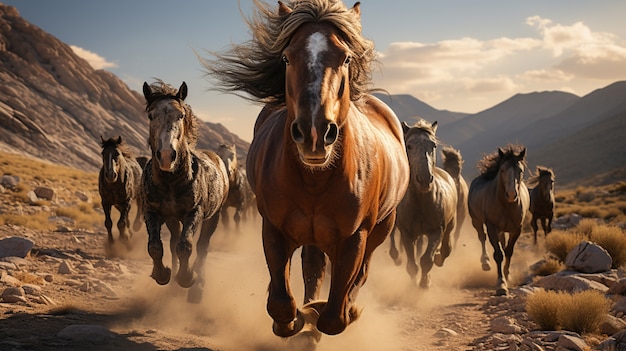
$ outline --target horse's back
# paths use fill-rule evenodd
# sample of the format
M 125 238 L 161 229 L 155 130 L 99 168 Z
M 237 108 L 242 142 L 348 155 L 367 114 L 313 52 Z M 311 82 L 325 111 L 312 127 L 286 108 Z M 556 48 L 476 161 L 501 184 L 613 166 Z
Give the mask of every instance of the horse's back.
M 210 188 L 208 190 L 209 195 L 207 199 L 207 212 L 214 213 L 220 209 L 224 204 L 226 202 L 229 191 L 229 181 L 227 168 L 219 155 L 212 151 L 202 149 L 192 153 L 202 162 Z

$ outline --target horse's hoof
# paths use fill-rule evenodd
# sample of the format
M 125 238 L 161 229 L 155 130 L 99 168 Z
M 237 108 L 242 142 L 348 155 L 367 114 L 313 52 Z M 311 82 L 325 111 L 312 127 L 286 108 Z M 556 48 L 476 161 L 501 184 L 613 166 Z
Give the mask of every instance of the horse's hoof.
M 322 333 L 316 329 L 315 325 L 306 324 L 303 328 L 299 333 L 288 339 L 287 344 L 290 350 L 307 351 L 312 351 L 316 350 L 318 344 L 321 339 Z
M 177 273 L 176 280 L 179 285 L 180 286 L 184 288 L 189 288 L 195 283 L 197 274 L 195 272 L 191 271 L 187 273 L 185 273 L 185 272 L 181 270 Z
M 280 323 L 276 321 L 273 322 L 272 330 L 275 335 L 281 337 L 290 337 L 298 333 L 303 329 L 305 322 L 305 318 L 299 310 L 296 310 L 296 318 L 290 322 L 284 323 Z
M 483 261 L 482 266 L 483 271 L 490 271 L 491 269 L 490 263 L 488 262 L 484 262 Z
M 165 285 L 169 283 L 171 274 L 171 269 L 167 267 L 165 267 L 161 270 L 160 270 L 155 267 L 154 266 L 151 276 L 159 285 Z
M 508 288 L 504 287 L 498 287 L 500 288 L 496 289 L 496 296 L 507 296 L 508 294 Z
M 427 290 L 429 289 L 431 284 L 430 279 L 422 279 L 419 284 L 419 287 L 422 289 Z
M 442 254 L 439 253 L 435 255 L 433 259 L 433 263 L 439 267 L 442 267 L 444 263 L 445 259 L 444 259 Z
M 190 290 L 188 291 L 187 302 L 189 303 L 198 304 L 202 302 L 203 296 L 203 288 L 197 284 L 193 286 L 192 286 Z

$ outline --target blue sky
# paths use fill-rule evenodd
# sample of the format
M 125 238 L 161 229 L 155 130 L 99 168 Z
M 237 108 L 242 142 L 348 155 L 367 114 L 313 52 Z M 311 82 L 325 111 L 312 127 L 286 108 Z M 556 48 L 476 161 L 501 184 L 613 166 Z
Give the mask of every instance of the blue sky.
M 362 0 L 361 9 L 364 36 L 375 41 L 381 67 L 374 75 L 375 86 L 396 94 L 410 94 L 438 109 L 475 113 L 490 107 L 518 93 L 552 90 L 568 91 L 581 96 L 618 80 L 626 80 L 626 28 L 623 24 L 626 1 L 550 0 L 503 1 L 465 0 L 424 1 L 420 0 Z M 250 34 L 242 19 L 242 15 L 250 15 L 254 6 L 249 0 L 193 0 L 177 1 L 147 0 L 118 0 L 96 1 L 74 0 L 0 0 L 5 4 L 15 6 L 25 19 L 69 45 L 96 68 L 109 70 L 127 83 L 130 88 L 141 92 L 142 82 L 159 78 L 177 87 L 185 80 L 190 89 L 187 101 L 201 119 L 222 124 L 245 140 L 251 141 L 253 124 L 260 107 L 237 97 L 211 91 L 195 52 L 203 56 L 206 50 L 219 51 L 227 49 L 229 45 L 250 39 Z

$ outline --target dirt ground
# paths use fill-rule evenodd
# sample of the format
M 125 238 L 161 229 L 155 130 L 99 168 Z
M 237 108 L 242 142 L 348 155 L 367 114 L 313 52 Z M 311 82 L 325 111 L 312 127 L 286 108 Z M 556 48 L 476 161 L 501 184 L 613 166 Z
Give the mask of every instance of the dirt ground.
M 148 255 L 145 228 L 134 234 L 130 252 L 119 243 L 114 253 L 105 253 L 105 228 L 76 232 L 37 232 L 18 227 L 5 226 L 0 231 L 0 239 L 9 236 L 25 236 L 36 242 L 31 255 L 17 264 L 25 281 L 29 274 L 39 277 L 32 283 L 41 285 L 42 293 L 55 304 L 27 303 L 0 303 L 0 350 L 30 350 L 37 351 L 60 350 L 257 350 L 294 350 L 294 345 L 271 334 L 271 320 L 265 310 L 267 286 L 269 279 L 262 251 L 260 233 L 260 218 L 251 223 L 246 223 L 239 232 L 227 231 L 221 225 L 212 239 L 206 266 L 207 284 L 201 304 L 188 303 L 185 289 L 178 287 L 174 281 L 165 286 L 158 286 L 150 277 L 151 261 Z M 472 341 L 489 334 L 489 317 L 483 313 L 483 306 L 493 293 L 496 271 L 482 272 L 479 259 L 480 249 L 475 233 L 466 226 L 458 246 L 443 267 L 434 267 L 432 271 L 432 286 L 427 292 L 412 285 L 403 265 L 395 266 L 388 254 L 390 242 L 386 242 L 375 252 L 368 280 L 360 292 L 357 301 L 364 309 L 361 317 L 342 334 L 335 336 L 323 336 L 316 349 L 320 351 L 347 350 L 372 350 L 427 351 L 472 350 Z M 59 334 L 69 325 L 103 326 L 100 334 L 89 331 L 69 339 Z M 511 272 L 523 271 L 536 260 L 535 254 L 515 252 Z M 299 251 L 293 257 L 292 286 L 298 301 L 302 296 L 302 281 L 299 268 Z M 67 262 L 74 267 L 91 263 L 93 270 L 64 274 L 58 273 L 61 262 Z M 113 290 L 91 288 L 103 282 Z M 165 263 L 170 266 L 170 255 L 166 253 Z M 40 278 L 46 276 L 50 283 Z

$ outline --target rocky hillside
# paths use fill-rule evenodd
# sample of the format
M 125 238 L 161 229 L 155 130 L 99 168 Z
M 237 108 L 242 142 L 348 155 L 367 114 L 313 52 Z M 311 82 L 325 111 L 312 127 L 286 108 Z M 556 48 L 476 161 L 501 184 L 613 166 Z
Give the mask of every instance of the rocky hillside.
M 129 89 L 127 85 L 111 73 L 103 70 L 95 70 L 84 60 L 76 55 L 69 46 L 23 19 L 15 8 L 0 4 L 0 150 L 32 156 L 44 160 L 87 170 L 98 170 L 101 164 L 99 138 L 121 135 L 134 149 L 138 155 L 149 155 L 147 143 L 148 134 L 147 119 L 144 111 L 145 101 L 141 94 Z M 215 150 L 220 143 L 236 143 L 241 155 L 245 154 L 249 145 L 221 125 L 206 122 L 201 125 L 198 147 Z

